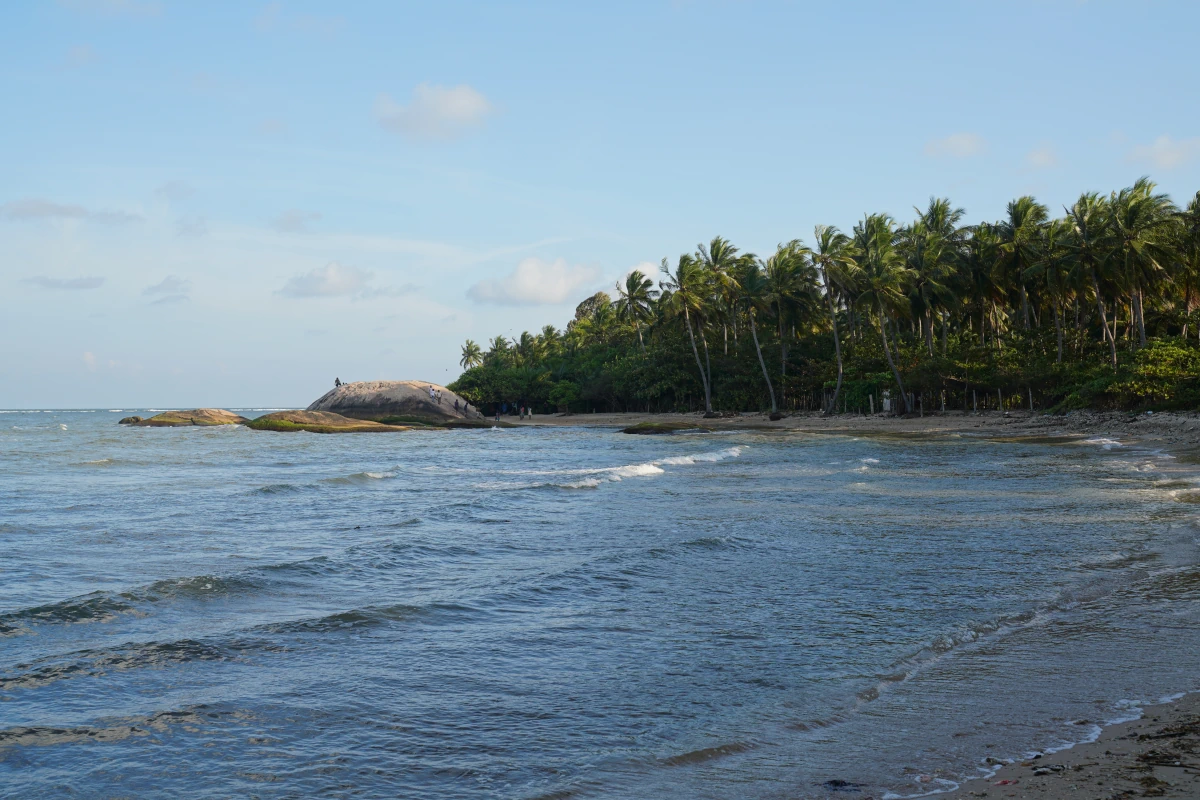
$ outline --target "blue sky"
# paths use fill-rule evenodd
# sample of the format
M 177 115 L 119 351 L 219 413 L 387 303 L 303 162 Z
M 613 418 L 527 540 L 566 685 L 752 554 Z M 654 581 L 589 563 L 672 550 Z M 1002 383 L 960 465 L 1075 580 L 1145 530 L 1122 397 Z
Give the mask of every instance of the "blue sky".
M 720 234 L 759 254 L 822 223 L 849 228 L 866 211 L 887 211 L 905 220 L 932 195 L 948 196 L 974 220 L 998 218 L 1009 199 L 1030 192 L 1056 209 L 1085 190 L 1111 191 L 1148 173 L 1179 201 L 1200 189 L 1200 61 L 1194 52 L 1200 5 L 1188 2 L 758 2 L 455 3 L 171 2 L 167 0 L 14 1 L 0 4 L 0 317 L 0 407 L 302 406 L 341 379 L 409 378 L 447 382 L 457 375 L 460 343 L 567 322 L 576 302 L 642 264 L 645 269 Z

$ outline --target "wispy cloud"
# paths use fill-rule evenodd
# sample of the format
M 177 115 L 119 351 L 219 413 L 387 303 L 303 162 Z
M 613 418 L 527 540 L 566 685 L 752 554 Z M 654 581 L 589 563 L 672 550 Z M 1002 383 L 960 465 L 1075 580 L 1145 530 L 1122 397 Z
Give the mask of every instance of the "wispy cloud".
M 1049 169 L 1058 165 L 1059 161 L 1056 150 L 1050 144 L 1043 144 L 1031 150 L 1026 154 L 1025 159 L 1026 165 L 1034 169 Z
M 76 12 L 111 15 L 156 16 L 162 12 L 162 4 L 153 0 L 59 0 L 60 6 Z
M 276 294 L 293 298 L 319 298 L 346 297 L 359 300 L 400 296 L 413 293 L 420 288 L 412 284 L 405 284 L 401 286 L 372 286 L 374 275 L 372 271 L 332 261 L 327 265 L 290 278 Z
M 335 16 L 322 16 L 310 14 L 290 14 L 285 11 L 282 2 L 272 2 L 265 7 L 255 20 L 255 26 L 261 31 L 268 32 L 285 30 L 328 37 L 334 36 L 341 31 L 345 24 L 344 18 Z
M 275 230 L 286 233 L 307 233 L 311 232 L 310 224 L 320 220 L 322 215 L 316 212 L 307 212 L 295 209 L 291 209 L 284 212 L 272 222 L 272 226 Z
M 180 237 L 202 237 L 208 235 L 208 228 L 207 219 L 202 216 L 186 216 L 177 220 L 176 225 L 176 235 Z
M 1149 163 L 1161 170 L 1173 169 L 1187 164 L 1200 154 L 1200 137 L 1175 140 L 1168 135 L 1158 136 L 1150 145 L 1135 145 L 1129 155 L 1130 161 Z
M 24 279 L 24 282 L 46 289 L 63 290 L 88 290 L 98 288 L 104 283 L 105 277 L 93 276 L 70 278 L 58 278 L 46 276 L 35 276 Z
M 978 155 L 986 150 L 986 142 L 983 137 L 975 133 L 961 132 L 927 142 L 924 148 L 925 155 L 932 157 L 966 158 Z
M 375 102 L 374 113 L 380 124 L 388 130 L 417 140 L 450 140 L 480 126 L 494 109 L 485 96 L 470 86 L 441 87 L 422 83 L 414 89 L 412 100 L 408 106 L 401 106 L 388 94 L 381 94 Z
M 87 45 L 79 45 L 69 49 L 63 63 L 68 67 L 73 69 L 79 68 L 89 65 L 97 60 L 97 54 L 91 46 Z
M 184 181 L 180 180 L 170 180 L 158 187 L 155 191 L 155 195 L 159 198 L 168 202 L 177 203 L 186 200 L 195 194 L 195 190 L 191 185 Z
M 511 273 L 503 278 L 481 280 L 470 287 L 466 293 L 469 297 L 479 302 L 503 305 L 552 305 L 565 302 L 579 286 L 595 280 L 598 276 L 598 270 L 581 265 L 570 265 L 562 258 L 547 262 L 535 257 L 522 259 Z
M 153 304 L 157 305 L 182 302 L 188 300 L 191 286 L 191 281 L 173 275 L 169 275 L 160 282 L 147 287 L 143 291 L 144 295 L 157 297 Z
M 106 224 L 121 224 L 141 220 L 140 216 L 124 212 L 114 211 L 91 211 L 80 205 L 58 203 L 38 198 L 25 198 L 0 205 L 0 216 L 16 220 L 57 219 L 71 219 L 86 220 Z

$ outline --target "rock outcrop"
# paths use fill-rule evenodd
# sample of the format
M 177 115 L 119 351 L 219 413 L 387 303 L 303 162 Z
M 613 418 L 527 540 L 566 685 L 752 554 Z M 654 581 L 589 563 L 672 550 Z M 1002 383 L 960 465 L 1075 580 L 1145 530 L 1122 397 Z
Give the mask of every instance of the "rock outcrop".
M 138 423 L 143 421 L 143 417 L 139 416 L 131 416 L 120 419 L 118 424 L 125 425 L 129 425 Z
M 164 427 L 209 426 L 245 424 L 250 420 L 226 410 L 207 408 L 164 412 L 153 417 L 126 424 L 145 427 Z
M 468 412 L 466 401 L 443 386 L 421 381 L 365 381 L 345 384 L 328 392 L 308 407 L 309 412 L 330 412 L 357 419 L 393 424 L 456 426 L 465 423 L 471 425 L 484 423 L 484 416 L 472 407 Z M 430 396 L 430 387 L 440 394 L 440 399 Z
M 697 433 L 709 433 L 711 429 L 689 422 L 668 421 L 664 422 L 644 421 L 624 429 L 620 432 L 627 434 L 646 435 L 668 435 L 682 432 Z
M 287 432 L 305 431 L 319 433 L 380 432 L 392 432 L 408 430 L 407 426 L 382 424 L 377 422 L 351 418 L 334 413 L 315 411 L 282 411 L 267 414 L 247 422 L 247 427 L 256 430 Z

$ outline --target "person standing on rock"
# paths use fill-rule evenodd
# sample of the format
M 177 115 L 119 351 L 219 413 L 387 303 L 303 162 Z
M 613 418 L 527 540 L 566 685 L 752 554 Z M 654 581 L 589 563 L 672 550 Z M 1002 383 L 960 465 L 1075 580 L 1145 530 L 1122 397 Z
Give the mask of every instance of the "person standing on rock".
M 340 382 L 340 377 L 335 377 L 335 388 L 337 388 L 343 385 L 341 381 Z

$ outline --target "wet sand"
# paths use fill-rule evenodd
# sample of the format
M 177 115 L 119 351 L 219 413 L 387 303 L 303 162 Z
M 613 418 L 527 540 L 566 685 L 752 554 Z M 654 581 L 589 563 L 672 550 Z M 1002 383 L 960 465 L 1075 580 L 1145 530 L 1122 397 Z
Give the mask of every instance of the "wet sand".
M 1097 741 L 1078 745 L 1056 753 L 1042 755 L 1001 767 L 990 777 L 964 782 L 956 791 L 936 796 L 948 800 L 964 800 L 968 798 L 1026 798 L 1030 800 L 1113 800 L 1137 797 L 1200 798 L 1200 694 L 1190 694 L 1176 702 L 1144 708 L 1142 719 L 1106 727 Z

